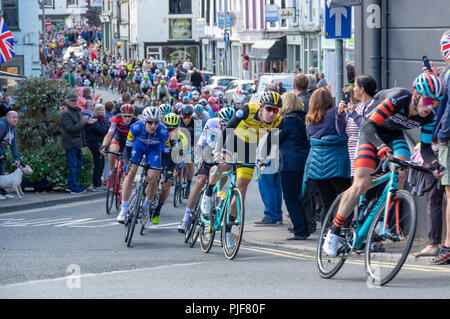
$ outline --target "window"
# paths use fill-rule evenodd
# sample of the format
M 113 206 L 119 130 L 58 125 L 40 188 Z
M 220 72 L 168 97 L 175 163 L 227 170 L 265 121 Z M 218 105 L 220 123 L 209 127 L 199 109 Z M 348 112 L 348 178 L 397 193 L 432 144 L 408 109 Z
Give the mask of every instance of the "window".
M 72 6 L 77 6 L 78 4 L 78 0 L 67 0 L 67 7 Z
M 191 0 L 169 0 L 169 13 L 172 14 L 191 14 L 192 12 Z
M 281 20 L 281 25 L 282 27 L 286 27 L 287 25 L 287 21 L 288 20 L 285 19 Z M 286 0 L 281 0 L 281 8 L 285 9 L 286 7 Z
M 54 0 L 42 0 L 42 1 L 45 5 L 47 7 L 54 7 Z
M 19 23 L 18 4 L 18 0 L 2 0 L 3 16 L 7 25 L 8 25 L 8 28 L 13 30 L 15 29 L 19 29 Z

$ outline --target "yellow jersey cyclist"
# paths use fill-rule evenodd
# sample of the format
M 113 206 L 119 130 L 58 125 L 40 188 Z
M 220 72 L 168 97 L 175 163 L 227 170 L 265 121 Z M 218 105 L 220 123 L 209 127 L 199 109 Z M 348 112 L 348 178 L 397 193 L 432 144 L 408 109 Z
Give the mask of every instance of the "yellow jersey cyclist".
M 219 156 L 225 153 L 224 157 L 226 161 L 233 162 L 232 155 L 237 153 L 238 157 L 237 162 L 249 164 L 256 164 L 256 148 L 261 138 L 269 132 L 269 136 L 266 141 L 266 145 L 269 149 L 271 145 L 271 140 L 270 136 L 274 129 L 281 129 L 282 118 L 278 111 L 282 106 L 282 101 L 281 97 L 277 92 L 271 91 L 266 91 L 260 100 L 260 104 L 252 103 L 248 103 L 242 108 L 238 110 L 222 132 L 221 138 L 216 145 L 214 156 Z M 248 186 L 253 176 L 254 167 L 238 166 L 237 168 L 236 185 L 241 192 L 243 201 L 245 201 L 246 194 Z M 220 177 L 222 172 L 230 169 L 229 164 L 223 163 L 219 168 L 219 174 L 217 174 L 210 179 L 210 187 L 213 188 Z M 210 210 L 211 201 L 205 201 L 201 206 L 204 213 Z M 232 202 L 230 221 L 233 222 L 233 216 L 236 217 L 236 204 Z M 227 234 L 230 230 L 226 229 L 226 239 L 229 247 L 233 247 L 232 237 Z M 238 152 L 244 150 L 244 155 Z
M 189 196 L 184 216 L 178 228 L 179 233 L 185 233 L 189 221 L 190 215 L 199 197 L 207 179 L 210 175 L 211 168 L 216 166 L 218 164 L 214 161 L 213 154 L 217 140 L 220 135 L 222 130 L 226 127 L 227 123 L 233 118 L 235 111 L 231 108 L 225 108 L 218 112 L 217 117 L 209 120 L 206 123 L 199 140 L 195 149 L 196 159 L 199 158 L 200 166 L 198 170 L 196 182 Z M 212 190 L 210 186 L 205 193 L 211 200 Z
M 401 88 L 383 90 L 377 93 L 367 108 L 364 121 L 361 126 L 357 156 L 355 160 L 355 172 L 352 186 L 343 193 L 332 227 L 328 232 L 323 247 L 324 252 L 331 257 L 337 256 L 341 229 L 357 203 L 361 195 L 366 193 L 373 180 L 371 173 L 375 170 L 378 158 L 382 160 L 393 157 L 408 161 L 410 156 L 410 151 L 402 130 L 421 127 L 421 156 L 434 170 L 435 177 L 439 178 L 442 167 L 432 149 L 432 133 L 436 124 L 434 110 L 438 103 L 444 96 L 443 84 L 439 78 L 430 73 L 422 73 L 413 81 L 413 91 Z M 403 185 L 406 175 L 404 171 L 399 180 L 399 186 Z

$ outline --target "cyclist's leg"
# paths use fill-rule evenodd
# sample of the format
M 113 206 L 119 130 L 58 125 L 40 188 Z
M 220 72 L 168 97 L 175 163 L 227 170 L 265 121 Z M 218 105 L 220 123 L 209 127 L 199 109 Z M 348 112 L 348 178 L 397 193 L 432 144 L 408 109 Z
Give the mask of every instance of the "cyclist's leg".
M 120 145 L 118 141 L 116 141 L 113 139 L 109 147 L 109 151 L 114 152 L 119 152 L 120 148 Z M 114 167 L 116 156 L 113 154 L 108 154 L 108 161 L 110 169 L 110 173 L 114 168 Z
M 398 137 L 395 137 L 392 142 L 387 143 L 387 144 L 393 151 L 393 156 L 398 159 L 405 161 L 409 161 L 411 156 L 409 146 L 407 143 L 403 133 L 404 132 L 400 133 Z M 399 189 L 403 189 L 405 184 L 408 173 L 408 169 L 404 169 L 406 170 L 399 171 L 399 180 L 398 187 Z
M 121 210 L 116 220 L 120 223 L 124 223 L 128 209 L 128 201 L 130 197 L 132 189 L 133 182 L 137 171 L 138 166 L 135 164 L 131 164 L 127 171 L 127 174 L 126 174 L 122 184 L 122 205 Z

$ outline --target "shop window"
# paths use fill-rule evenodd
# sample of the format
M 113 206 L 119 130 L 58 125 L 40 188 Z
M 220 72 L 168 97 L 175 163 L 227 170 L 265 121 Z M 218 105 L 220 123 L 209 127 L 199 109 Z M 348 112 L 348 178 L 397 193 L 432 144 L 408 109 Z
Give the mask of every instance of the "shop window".
M 18 0 L 2 0 L 2 2 L 3 16 L 7 25 L 10 30 L 15 30 L 19 29 L 19 21 L 18 4 Z
M 192 9 L 191 0 L 169 0 L 169 13 L 172 14 L 190 14 L 192 13 Z
M 78 4 L 78 0 L 67 0 L 67 7 L 71 7 L 79 5 Z

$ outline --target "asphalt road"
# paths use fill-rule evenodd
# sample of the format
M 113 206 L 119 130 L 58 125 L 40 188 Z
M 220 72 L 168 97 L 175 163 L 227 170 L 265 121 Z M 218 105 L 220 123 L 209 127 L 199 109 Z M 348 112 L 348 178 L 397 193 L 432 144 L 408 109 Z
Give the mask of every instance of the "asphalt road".
M 448 283 L 450 278 L 450 269 L 436 272 L 426 267 L 404 269 L 391 284 L 382 288 L 374 288 L 366 283 L 363 264 L 349 261 L 334 279 L 329 280 L 321 279 L 318 275 L 314 258 L 296 252 L 258 245 L 247 244 L 242 246 L 236 259 L 232 261 L 226 260 L 218 242 L 208 254 L 201 253 L 198 243 L 193 249 L 187 246 L 176 228 L 182 216 L 184 207 L 175 209 L 169 202 L 163 207 L 160 225 L 150 227 L 143 236 L 135 234 L 132 248 L 127 248 L 124 242 L 124 227 L 114 222 L 118 212 L 106 216 L 104 198 L 84 202 L 74 203 L 46 208 L 0 215 L 0 298 L 87 298 L 214 299 L 231 298 L 260 299 L 311 298 L 315 299 L 330 298 L 372 299 L 387 298 L 448 298 L 450 294 Z M 247 221 L 253 221 L 260 218 L 262 206 L 256 184 L 252 183 L 246 203 Z

